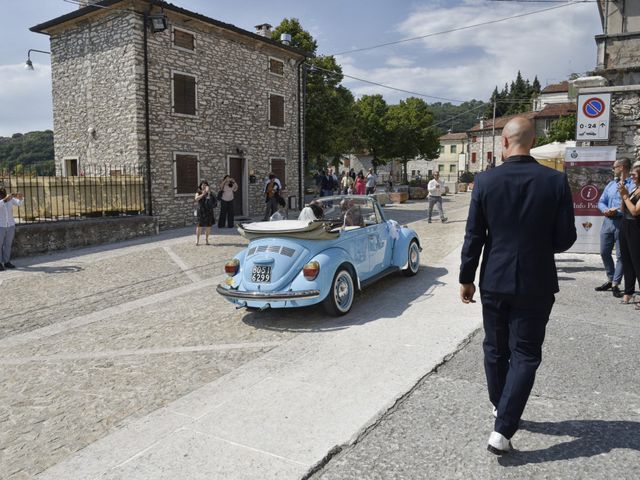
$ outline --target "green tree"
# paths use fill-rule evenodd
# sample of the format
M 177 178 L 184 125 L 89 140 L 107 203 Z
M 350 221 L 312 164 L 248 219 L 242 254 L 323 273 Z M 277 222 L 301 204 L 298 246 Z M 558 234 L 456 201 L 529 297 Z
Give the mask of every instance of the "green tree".
M 551 123 L 549 130 L 545 136 L 537 138 L 536 145 L 539 146 L 547 144 L 555 141 L 562 142 L 570 140 L 575 140 L 576 116 L 575 113 L 571 115 L 560 117 Z
M 317 50 L 317 43 L 310 33 L 303 29 L 298 19 L 296 18 L 284 18 L 276 28 L 272 31 L 271 38 L 279 41 L 281 34 L 286 33 L 290 34 L 292 38 L 290 45 L 309 52 L 315 54 Z
M 0 137 L 0 170 L 5 171 L 14 171 L 18 165 L 22 165 L 21 169 L 28 167 L 37 169 L 46 168 L 53 164 L 54 159 L 53 138 L 53 133 L 50 129 L 43 131 L 36 131 L 23 134 L 19 133 L 13 134 L 11 138 Z
M 438 132 L 433 126 L 433 117 L 426 103 L 419 98 L 411 97 L 401 101 L 397 104 L 389 107 L 385 117 L 385 126 L 388 137 L 387 143 L 389 147 L 388 155 L 399 158 L 403 166 L 403 176 L 405 183 L 407 180 L 407 162 L 415 157 L 432 158 L 437 158 L 439 149 Z
M 340 84 L 343 77 L 341 68 L 332 56 L 314 58 L 310 60 L 310 67 L 306 77 L 306 106 L 305 139 L 307 152 L 314 165 L 318 167 L 324 167 L 327 160 L 335 166 L 339 163 L 342 154 L 352 150 L 354 131 L 354 123 L 353 112 L 354 98 L 350 91 Z
M 381 94 L 375 95 L 365 95 L 356 101 L 354 111 L 356 144 L 359 148 L 367 150 L 373 157 L 372 162 L 375 172 L 379 165 L 385 164 L 388 157 L 388 137 L 385 122 L 385 117 L 389 108 Z

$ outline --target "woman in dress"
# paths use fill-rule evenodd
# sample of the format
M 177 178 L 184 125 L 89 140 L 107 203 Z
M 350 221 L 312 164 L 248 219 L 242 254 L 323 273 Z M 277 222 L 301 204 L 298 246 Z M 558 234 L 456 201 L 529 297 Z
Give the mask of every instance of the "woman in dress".
M 633 190 L 628 192 L 623 179 L 618 186 L 622 201 L 621 209 L 623 214 L 623 218 L 620 228 L 620 246 L 625 288 L 622 303 L 631 303 L 635 289 L 636 281 L 640 282 L 640 187 L 640 167 L 633 167 L 630 176 L 633 182 Z M 635 308 L 640 310 L 640 303 Z
M 220 185 L 219 190 L 221 194 L 220 198 L 221 202 L 221 207 L 218 222 L 218 228 L 224 228 L 226 223 L 227 228 L 233 228 L 234 224 L 234 194 L 238 189 L 237 183 L 233 178 L 228 175 L 225 175 Z
M 209 245 L 209 238 L 211 227 L 215 221 L 214 214 L 214 209 L 216 205 L 216 200 L 215 196 L 211 190 L 207 181 L 203 180 L 200 184 L 196 192 L 194 200 L 197 202 L 197 216 L 196 239 L 196 245 L 199 245 L 200 237 L 202 231 L 204 228 L 206 245 Z
M 360 195 L 364 195 L 366 190 L 366 181 L 362 172 L 359 172 L 357 176 L 355 183 L 355 186 L 356 194 Z

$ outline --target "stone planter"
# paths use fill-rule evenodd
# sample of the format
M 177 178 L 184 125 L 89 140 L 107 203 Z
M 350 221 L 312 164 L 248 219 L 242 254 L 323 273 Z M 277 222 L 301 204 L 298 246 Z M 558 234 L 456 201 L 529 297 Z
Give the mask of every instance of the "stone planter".
M 382 192 L 380 193 L 374 193 L 373 195 L 377 200 L 380 205 L 383 206 L 390 202 L 389 195 L 387 192 Z
M 408 192 L 391 192 L 387 195 L 389 196 L 389 200 L 394 203 L 402 203 L 406 202 L 409 198 L 409 196 Z
M 466 183 L 458 183 L 458 192 L 467 192 L 468 188 L 468 184 Z
M 409 192 L 409 197 L 410 199 L 419 200 L 425 199 L 427 196 L 427 191 L 424 189 L 420 187 L 410 187 Z

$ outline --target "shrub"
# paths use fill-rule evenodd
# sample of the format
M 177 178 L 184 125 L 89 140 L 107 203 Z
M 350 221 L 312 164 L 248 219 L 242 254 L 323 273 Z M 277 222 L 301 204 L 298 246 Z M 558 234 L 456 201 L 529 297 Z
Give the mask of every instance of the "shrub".
M 474 180 L 474 174 L 468 171 L 466 171 L 461 174 L 459 178 L 459 182 L 464 183 L 472 183 Z

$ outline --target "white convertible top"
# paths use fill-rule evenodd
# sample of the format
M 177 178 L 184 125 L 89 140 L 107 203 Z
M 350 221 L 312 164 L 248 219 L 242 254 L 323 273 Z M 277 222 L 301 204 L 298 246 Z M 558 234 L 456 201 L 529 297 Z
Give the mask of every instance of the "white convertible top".
M 281 236 L 313 240 L 327 240 L 337 238 L 340 232 L 334 231 L 327 231 L 325 222 L 321 221 L 308 222 L 297 220 L 278 220 L 276 221 L 255 222 L 244 224 L 239 224 L 238 229 L 239 233 L 244 237 L 250 239 L 262 237 L 281 237 Z

